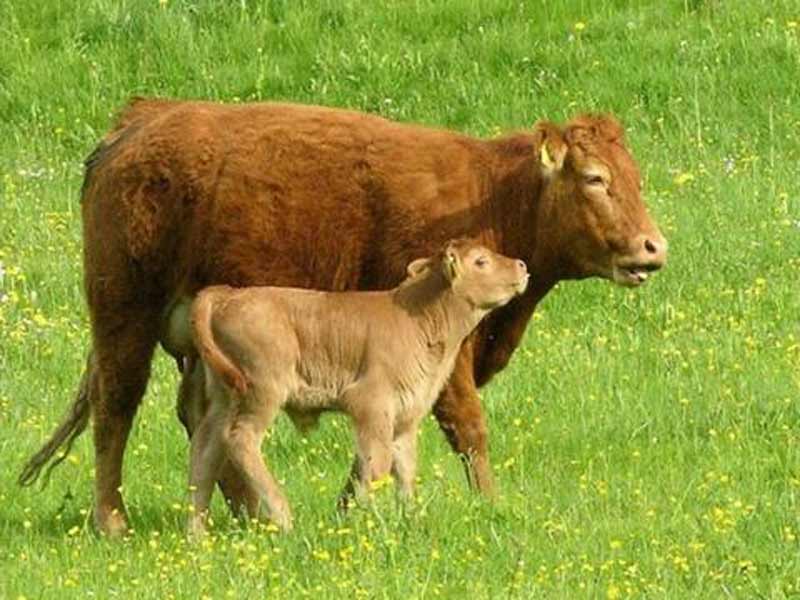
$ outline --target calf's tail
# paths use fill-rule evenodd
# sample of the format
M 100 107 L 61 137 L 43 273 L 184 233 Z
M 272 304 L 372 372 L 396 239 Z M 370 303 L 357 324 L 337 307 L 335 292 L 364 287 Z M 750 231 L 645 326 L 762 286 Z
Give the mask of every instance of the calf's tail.
M 85 429 L 88 423 L 90 415 L 90 405 L 89 396 L 94 370 L 93 355 L 90 351 L 76 396 L 61 422 L 46 443 L 34 454 L 29 458 L 18 478 L 18 484 L 22 486 L 29 486 L 36 482 L 45 467 L 43 485 L 47 484 L 51 471 L 66 458 L 75 440 Z M 64 446 L 63 452 L 58 451 Z
M 212 329 L 213 312 L 217 295 L 225 292 L 213 288 L 199 293 L 192 307 L 192 323 L 195 345 L 204 362 L 229 386 L 236 390 L 239 394 L 244 394 L 248 388 L 248 381 L 245 375 L 223 352 L 216 343 Z

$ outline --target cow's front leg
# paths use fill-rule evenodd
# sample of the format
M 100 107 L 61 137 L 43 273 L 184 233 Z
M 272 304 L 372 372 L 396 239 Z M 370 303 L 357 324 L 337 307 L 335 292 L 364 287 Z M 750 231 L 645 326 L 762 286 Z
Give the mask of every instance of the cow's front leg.
M 456 362 L 456 366 L 448 384 L 439 396 L 433 410 L 435 417 L 453 449 L 463 461 L 470 486 L 488 497 L 494 495 L 494 482 L 488 455 L 488 436 L 485 420 L 473 374 L 473 341 L 469 338 L 463 345 Z

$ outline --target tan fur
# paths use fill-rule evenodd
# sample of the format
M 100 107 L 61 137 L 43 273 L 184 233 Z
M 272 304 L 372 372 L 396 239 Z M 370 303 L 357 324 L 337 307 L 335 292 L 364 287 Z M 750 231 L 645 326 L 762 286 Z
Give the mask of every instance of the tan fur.
M 625 285 L 637 285 L 664 263 L 667 245 L 650 219 L 641 198 L 638 169 L 623 140 L 621 126 L 607 116 L 580 116 L 563 126 L 542 121 L 529 131 L 485 141 L 454 132 L 392 122 L 372 115 L 328 108 L 275 103 L 228 105 L 204 102 L 138 99 L 123 110 L 113 128 L 87 160 L 82 196 L 85 287 L 92 325 L 93 357 L 88 396 L 79 394 L 60 428 L 24 469 L 24 483 L 32 482 L 68 439 L 76 435 L 92 410 L 96 459 L 95 519 L 100 530 L 113 534 L 125 531 L 124 507 L 121 494 L 123 457 L 130 427 L 148 380 L 152 353 L 162 334 L 164 316 L 177 301 L 210 284 L 292 286 L 327 290 L 388 289 L 403 279 L 409 260 L 432 254 L 446 239 L 466 235 L 476 237 L 493 250 L 524 259 L 535 279 L 526 294 L 490 316 L 463 346 L 452 377 L 433 410 L 453 449 L 464 457 L 471 483 L 487 494 L 493 489 L 486 429 L 477 390 L 506 366 L 538 301 L 559 281 L 599 275 Z M 229 473 L 222 478 L 235 508 L 252 501 L 239 493 L 246 487 Z M 600 164 L 608 175 L 601 185 L 588 185 L 586 175 Z M 547 142 L 552 165 L 541 164 L 541 145 Z
M 210 291 L 201 295 L 194 304 L 192 311 L 192 323 L 195 334 L 194 338 L 200 354 L 207 365 L 228 385 L 240 394 L 246 394 L 249 384 L 244 375 L 218 347 L 214 342 L 214 337 L 211 330 L 211 323 L 214 306 L 214 294 Z
M 413 268 L 407 281 L 391 291 L 333 293 L 274 287 L 234 288 L 219 285 L 201 291 L 192 308 L 195 343 L 204 365 L 209 405 L 192 438 L 191 484 L 194 510 L 190 519 L 190 534 L 202 534 L 211 491 L 222 464 L 228 460 L 258 496 L 267 516 L 286 529 L 292 521 L 284 495 L 260 459 L 260 440 L 279 409 L 289 409 L 300 422 L 307 413 L 315 420 L 322 410 L 339 410 L 351 416 L 357 437 L 356 480 L 345 489 L 358 493 L 393 470 L 403 497 L 412 495 L 416 458 L 414 449 L 419 423 L 428 412 L 451 373 L 461 343 L 489 311 L 505 304 L 525 290 L 528 276 L 524 263 L 494 253 L 472 241 L 451 241 L 439 256 L 427 261 L 425 269 Z M 206 402 L 197 394 L 183 400 L 189 404 Z

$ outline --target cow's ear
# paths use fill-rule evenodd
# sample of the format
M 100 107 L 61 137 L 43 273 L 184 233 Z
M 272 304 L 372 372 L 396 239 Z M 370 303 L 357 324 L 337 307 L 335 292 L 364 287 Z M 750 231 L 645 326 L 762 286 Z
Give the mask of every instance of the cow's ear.
M 535 128 L 536 142 L 536 146 L 538 154 L 538 162 L 543 176 L 547 178 L 551 178 L 563 168 L 565 158 L 567 153 L 568 147 L 561 130 L 555 124 L 547 122 L 539 122 Z
M 414 277 L 423 273 L 427 271 L 431 268 L 431 262 L 432 262 L 430 258 L 420 258 L 411 262 L 407 267 L 407 273 L 408 277 Z

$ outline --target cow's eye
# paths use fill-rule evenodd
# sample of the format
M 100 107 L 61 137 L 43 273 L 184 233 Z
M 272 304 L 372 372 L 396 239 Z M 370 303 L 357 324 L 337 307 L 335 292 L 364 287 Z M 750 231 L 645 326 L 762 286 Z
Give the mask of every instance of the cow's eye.
M 588 175 L 585 179 L 585 183 L 590 186 L 604 186 L 605 182 L 602 176 L 598 175 Z
M 481 256 L 476 259 L 474 264 L 479 268 L 483 268 L 488 265 L 488 260 L 485 256 Z

